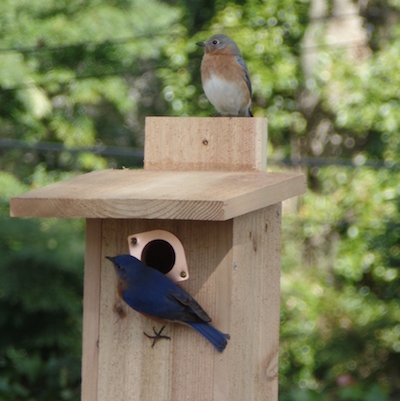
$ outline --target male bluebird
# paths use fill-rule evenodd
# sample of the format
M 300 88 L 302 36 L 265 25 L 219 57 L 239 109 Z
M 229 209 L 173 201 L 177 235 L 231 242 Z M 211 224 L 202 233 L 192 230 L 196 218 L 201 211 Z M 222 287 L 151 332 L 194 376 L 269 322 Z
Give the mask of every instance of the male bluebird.
M 139 312 L 154 317 L 186 324 L 196 330 L 212 343 L 217 350 L 221 352 L 225 349 L 229 335 L 221 332 L 215 328 L 210 324 L 211 320 L 207 314 L 192 296 L 156 269 L 147 266 L 135 257 L 128 255 L 120 255 L 113 257 L 107 257 L 114 264 L 116 272 L 118 276 L 118 289 L 121 297 L 130 307 Z M 157 338 L 166 338 L 166 336 L 161 336 L 162 328 L 159 332 L 155 332 Z
M 195 43 L 199 46 L 204 48 L 204 55 L 201 64 L 201 76 L 203 89 L 208 99 L 220 114 L 230 116 L 245 116 L 252 117 L 251 106 L 252 87 L 247 68 L 239 49 L 235 42 L 227 36 L 220 34 L 216 34 L 206 41 Z

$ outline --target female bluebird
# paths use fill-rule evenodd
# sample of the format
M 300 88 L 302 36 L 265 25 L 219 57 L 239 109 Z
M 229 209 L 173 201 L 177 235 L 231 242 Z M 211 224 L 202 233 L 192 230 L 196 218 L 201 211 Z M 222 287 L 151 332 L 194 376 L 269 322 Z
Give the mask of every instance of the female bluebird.
M 246 64 L 241 56 L 239 48 L 233 40 L 223 34 L 218 34 L 213 36 L 205 42 L 198 42 L 197 45 L 204 48 L 204 54 L 201 65 L 201 76 L 203 89 L 208 99 L 220 114 L 230 116 L 247 116 L 252 117 L 252 113 L 250 109 L 251 105 L 252 88 Z
M 171 321 L 187 324 L 204 336 L 207 340 L 211 342 L 217 350 L 221 352 L 225 349 L 229 335 L 221 332 L 215 328 L 210 324 L 211 320 L 207 314 L 191 295 L 157 270 L 147 266 L 135 257 L 128 255 L 121 255 L 113 257 L 107 257 L 114 265 L 119 280 L 118 285 L 118 289 L 121 297 L 131 308 L 143 314 Z M 163 328 L 158 333 L 155 331 L 156 337 L 147 336 L 153 338 L 169 338 L 161 335 Z

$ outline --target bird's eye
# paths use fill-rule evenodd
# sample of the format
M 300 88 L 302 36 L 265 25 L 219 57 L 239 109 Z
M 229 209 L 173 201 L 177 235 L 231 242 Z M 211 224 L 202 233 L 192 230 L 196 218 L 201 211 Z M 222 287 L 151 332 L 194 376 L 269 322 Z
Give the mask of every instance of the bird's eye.
M 213 40 L 212 43 L 213 45 L 217 45 L 218 44 L 218 40 Z

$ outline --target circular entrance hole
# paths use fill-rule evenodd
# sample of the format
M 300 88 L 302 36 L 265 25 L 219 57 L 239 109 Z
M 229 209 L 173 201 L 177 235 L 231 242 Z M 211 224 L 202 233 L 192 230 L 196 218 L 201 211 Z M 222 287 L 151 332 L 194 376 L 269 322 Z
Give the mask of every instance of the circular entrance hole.
M 176 257 L 174 249 L 167 241 L 159 239 L 149 242 L 143 249 L 141 259 L 145 264 L 158 270 L 164 274 L 167 274 L 173 267 L 175 263 Z

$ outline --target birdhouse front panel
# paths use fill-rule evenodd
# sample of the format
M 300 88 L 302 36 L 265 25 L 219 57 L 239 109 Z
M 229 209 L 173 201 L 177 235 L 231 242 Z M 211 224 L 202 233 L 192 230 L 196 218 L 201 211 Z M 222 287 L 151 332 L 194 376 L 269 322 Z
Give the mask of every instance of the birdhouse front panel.
M 213 401 L 272 400 L 276 399 L 279 313 L 279 286 L 279 246 L 280 206 L 273 206 L 222 222 L 213 222 L 170 220 L 116 220 L 112 219 L 92 220 L 88 224 L 101 225 L 101 246 L 92 251 L 92 259 L 102 261 L 97 280 L 86 280 L 86 284 L 93 292 L 93 283 L 97 282 L 100 301 L 96 335 L 86 333 L 86 346 L 97 351 L 97 367 L 86 380 L 85 387 L 92 388 L 91 380 L 97 380 L 97 400 L 124 399 L 135 401 L 175 401 L 192 400 Z M 150 231 L 156 229 L 166 230 L 177 236 L 181 241 L 186 253 L 189 269 L 190 279 L 179 284 L 195 298 L 211 317 L 214 326 L 231 337 L 226 348 L 221 354 L 206 340 L 191 328 L 173 323 L 167 324 L 163 333 L 172 339 L 162 339 L 152 346 L 152 342 L 144 333 L 153 334 L 153 326 L 157 331 L 165 324 L 140 314 L 128 307 L 118 294 L 116 273 L 106 256 L 128 253 L 127 237 L 134 232 Z M 87 265 L 87 270 L 95 274 L 98 267 Z M 93 355 L 87 354 L 91 361 L 84 361 L 84 367 L 93 361 Z M 90 311 L 96 307 L 94 299 L 92 306 L 85 305 Z

